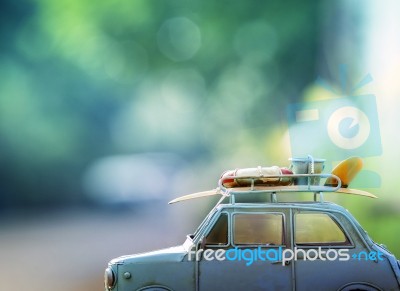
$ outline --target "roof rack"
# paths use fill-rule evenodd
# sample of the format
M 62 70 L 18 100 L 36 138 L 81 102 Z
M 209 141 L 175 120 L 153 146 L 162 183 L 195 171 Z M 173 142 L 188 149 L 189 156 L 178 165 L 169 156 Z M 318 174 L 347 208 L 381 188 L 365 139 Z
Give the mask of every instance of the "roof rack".
M 327 192 L 331 192 L 362 196 L 372 198 L 377 198 L 374 194 L 358 189 L 352 189 L 347 187 L 362 167 L 362 160 L 357 157 L 351 157 L 341 162 L 328 174 L 321 173 L 324 167 L 323 164 L 325 160 L 321 159 L 315 159 L 310 155 L 306 158 L 294 158 L 290 159 L 292 162 L 290 168 L 281 168 L 277 166 L 267 167 L 248 168 L 225 171 L 222 175 L 218 182 L 218 188 L 186 195 L 171 200 L 169 204 L 196 198 L 218 195 L 222 196 L 215 206 L 217 206 L 228 197 L 231 204 L 235 204 L 235 196 L 238 195 L 260 193 L 269 193 L 271 196 L 271 202 L 277 202 L 277 193 L 291 193 L 310 192 L 314 193 L 314 200 L 316 203 L 319 196 L 319 202 L 323 202 L 323 193 Z
M 235 196 L 238 195 L 260 193 L 271 193 L 271 202 L 277 202 L 276 193 L 289 193 L 310 192 L 314 192 L 314 201 L 317 201 L 317 196 L 319 196 L 319 201 L 323 203 L 323 192 L 336 192 L 341 188 L 342 182 L 338 176 L 331 174 L 289 174 L 291 175 L 282 174 L 280 175 L 267 175 L 249 176 L 245 177 L 241 176 L 232 176 L 222 177 L 218 182 L 219 190 L 223 196 L 221 201 L 228 196 L 231 204 L 235 204 Z M 278 182 L 285 178 L 294 181 L 294 184 L 286 185 L 282 185 L 263 183 L 258 183 L 260 178 L 277 179 Z M 235 179 L 245 180 L 249 185 L 237 187 L 228 187 L 224 186 L 224 181 Z M 320 185 L 321 179 L 327 179 L 329 178 L 337 183 L 332 183 L 337 186 L 327 185 Z M 300 178 L 306 179 L 307 183 L 295 183 L 300 180 Z

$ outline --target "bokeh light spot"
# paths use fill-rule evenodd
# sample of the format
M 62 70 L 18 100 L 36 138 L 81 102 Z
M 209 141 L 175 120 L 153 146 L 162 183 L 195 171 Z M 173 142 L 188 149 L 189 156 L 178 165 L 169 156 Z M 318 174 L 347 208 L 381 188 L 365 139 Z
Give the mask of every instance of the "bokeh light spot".
M 199 49 L 201 45 L 201 32 L 197 25 L 187 18 L 185 17 L 177 17 L 165 21 L 158 32 L 157 38 L 159 50 L 170 59 L 174 61 L 184 61 L 193 57 Z
M 249 22 L 240 27 L 235 36 L 234 43 L 234 47 L 239 56 L 250 62 L 260 63 L 270 60 L 273 56 L 278 46 L 276 34 L 273 28 L 265 22 L 261 20 L 257 20 L 255 21 Z

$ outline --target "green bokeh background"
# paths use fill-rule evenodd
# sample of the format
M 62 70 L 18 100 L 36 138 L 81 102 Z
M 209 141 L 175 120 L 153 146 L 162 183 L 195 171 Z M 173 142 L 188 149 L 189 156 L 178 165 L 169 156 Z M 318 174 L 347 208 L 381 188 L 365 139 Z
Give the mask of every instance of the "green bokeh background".
M 369 72 L 375 81 L 360 91 L 374 94 L 377 98 L 382 140 L 382 156 L 365 158 L 365 166 L 382 174 L 381 187 L 369 190 L 381 198 L 375 201 L 353 197 L 326 197 L 347 207 L 367 230 L 373 239 L 384 244 L 399 257 L 400 211 L 397 189 L 398 165 L 400 161 L 395 134 L 399 117 L 393 109 L 398 107 L 400 89 L 395 80 L 400 70 L 399 57 L 394 50 L 383 51 L 397 45 L 396 15 L 385 13 L 397 9 L 395 2 L 377 9 L 371 2 L 351 1 L 240 1 L 188 0 L 80 1 L 58 0 L 14 1 L 6 0 L 1 3 L 0 17 L 0 216 L 6 217 L 3 228 L 15 221 L 17 226 L 38 213 L 42 215 L 75 208 L 91 211 L 99 205 L 94 193 L 88 194 L 85 185 L 85 176 L 92 165 L 105 157 L 139 155 L 150 153 L 169 153 L 185 162 L 185 186 L 173 188 L 177 195 L 214 188 L 220 172 L 231 168 L 278 164 L 286 167 L 291 150 L 286 109 L 290 103 L 330 99 L 333 95 L 315 81 L 319 76 L 336 89 L 341 88 L 337 68 L 342 64 L 348 65 L 347 83 L 354 84 Z M 198 210 L 192 225 L 208 211 L 208 203 L 190 207 Z M 386 27 L 387 18 L 395 21 Z M 109 213 L 107 206 L 101 210 Z M 378 55 L 376 49 L 383 49 Z

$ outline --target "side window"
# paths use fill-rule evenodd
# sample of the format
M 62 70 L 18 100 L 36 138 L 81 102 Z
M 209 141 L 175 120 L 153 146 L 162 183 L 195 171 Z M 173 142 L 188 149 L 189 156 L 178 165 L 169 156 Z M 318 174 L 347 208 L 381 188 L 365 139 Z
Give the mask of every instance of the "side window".
M 222 213 L 207 236 L 206 239 L 206 244 L 209 245 L 227 245 L 228 243 L 228 216 L 226 213 Z
M 339 225 L 334 220 L 330 215 L 323 213 L 297 213 L 295 216 L 295 244 L 300 245 L 352 245 Z
M 233 237 L 235 245 L 283 245 L 284 241 L 283 220 L 283 215 L 275 213 L 261 214 L 257 213 L 251 214 L 235 214 L 234 218 Z

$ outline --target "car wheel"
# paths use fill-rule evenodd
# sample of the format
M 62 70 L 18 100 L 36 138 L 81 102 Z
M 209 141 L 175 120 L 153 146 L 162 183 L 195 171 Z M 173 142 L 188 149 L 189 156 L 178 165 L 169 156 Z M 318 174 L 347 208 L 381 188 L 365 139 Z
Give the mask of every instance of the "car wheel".
M 349 283 L 351 284 L 347 284 L 339 289 L 339 291 L 382 291 L 382 289 L 371 284 L 367 283 Z
M 172 291 L 172 290 L 166 287 L 162 286 L 148 286 L 144 287 L 138 290 L 139 291 Z

